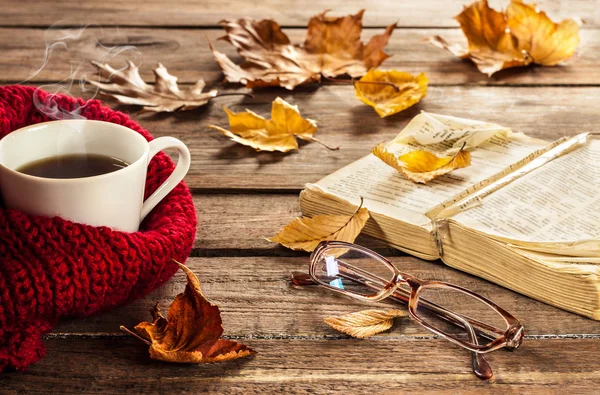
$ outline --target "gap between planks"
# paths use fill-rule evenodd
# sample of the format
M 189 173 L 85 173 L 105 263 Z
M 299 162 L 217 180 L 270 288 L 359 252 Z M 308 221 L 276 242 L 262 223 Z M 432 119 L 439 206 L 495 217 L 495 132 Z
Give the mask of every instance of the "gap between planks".
M 221 337 L 225 339 L 242 341 L 245 340 L 306 340 L 310 341 L 319 340 L 356 340 L 351 337 L 343 334 L 337 335 L 308 336 L 304 335 L 288 335 L 283 334 L 279 335 L 225 335 Z M 99 339 L 122 338 L 128 338 L 132 336 L 125 333 L 98 332 L 84 333 L 52 332 L 43 336 L 44 339 Z M 591 339 L 600 339 L 600 334 L 545 334 L 543 335 L 525 335 L 523 339 L 530 340 Z M 442 339 L 439 335 L 428 335 L 374 336 L 364 340 L 373 341 L 410 340 L 435 340 Z

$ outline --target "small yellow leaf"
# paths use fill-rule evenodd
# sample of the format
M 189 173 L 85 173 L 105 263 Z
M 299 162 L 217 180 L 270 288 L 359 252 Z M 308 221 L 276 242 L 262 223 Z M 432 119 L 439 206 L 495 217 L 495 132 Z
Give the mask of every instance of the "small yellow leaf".
M 337 317 L 328 317 L 323 320 L 333 329 L 357 338 L 366 338 L 390 329 L 392 327 L 394 318 L 406 316 L 408 314 L 401 310 L 391 309 L 386 310 L 366 310 L 352 313 Z
M 416 77 L 411 74 L 394 70 L 379 70 L 371 69 L 368 73 L 355 83 L 355 88 L 356 96 L 366 104 L 374 108 L 377 113 L 381 117 L 385 117 L 395 114 L 408 108 L 419 102 L 421 98 L 426 96 L 428 80 L 423 72 Z
M 450 45 L 442 37 L 436 36 L 430 38 L 430 42 L 439 47 L 446 49 L 458 57 L 471 59 L 477 66 L 480 71 L 490 76 L 500 70 L 512 67 L 526 66 L 532 63 L 548 66 L 552 66 L 572 57 L 579 42 L 579 22 L 573 19 L 569 19 L 556 24 L 542 11 L 537 10 L 535 4 L 526 4 L 519 0 L 512 0 L 507 8 L 506 12 L 498 12 L 488 6 L 487 0 L 478 0 L 467 7 L 455 18 L 459 23 L 468 41 L 468 51 L 459 45 Z
M 278 243 L 291 249 L 311 252 L 317 247 L 320 242 L 333 240 L 349 242 L 353 242 L 364 227 L 370 216 L 368 209 L 359 207 L 352 216 L 343 215 L 318 215 L 311 218 L 309 217 L 295 218 L 287 225 L 275 236 L 266 240 Z
M 224 129 L 218 126 L 210 125 L 208 127 L 219 131 L 235 142 L 251 147 L 259 151 L 275 151 L 286 152 L 299 149 L 296 137 L 306 141 L 320 142 L 313 137 L 317 129 L 316 122 L 310 119 L 302 118 L 297 107 L 289 104 L 279 97 L 272 102 L 271 121 L 250 111 L 235 113 L 226 108 L 223 109 L 228 115 L 230 130 Z
M 383 143 L 373 148 L 372 153 L 388 165 L 399 171 L 404 177 L 414 182 L 421 183 L 426 183 L 431 180 L 459 168 L 463 168 L 470 165 L 470 152 L 460 149 L 455 156 L 443 157 L 439 157 L 430 152 L 421 150 L 410 152 L 399 157 L 397 157 L 386 149 Z

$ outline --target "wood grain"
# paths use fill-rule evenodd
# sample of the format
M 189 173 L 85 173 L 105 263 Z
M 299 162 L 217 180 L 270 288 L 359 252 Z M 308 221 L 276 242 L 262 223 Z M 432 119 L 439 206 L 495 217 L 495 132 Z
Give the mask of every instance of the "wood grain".
M 533 136 L 552 140 L 565 135 L 597 131 L 597 99 L 600 95 L 600 88 L 592 87 L 514 87 L 510 89 L 499 87 L 431 87 L 427 97 L 419 104 L 397 115 L 382 120 L 373 110 L 356 99 L 351 86 L 326 86 L 315 90 L 300 90 L 293 93 L 278 89 L 257 92 L 255 99 L 228 97 L 219 98 L 211 105 L 198 111 L 172 115 L 136 116 L 137 120 L 155 136 L 171 135 L 182 140 L 191 150 L 193 161 L 186 180 L 189 186 L 197 190 L 227 188 L 278 191 L 285 190 L 298 191 L 307 183 L 313 182 L 368 154 L 375 145 L 396 136 L 409 121 L 422 110 L 438 113 L 496 122 Z M 257 113 L 269 117 L 271 103 L 278 95 L 299 107 L 302 115 L 317 121 L 319 126 L 316 137 L 327 144 L 340 146 L 340 151 L 328 151 L 320 145 L 302 143 L 299 152 L 284 153 L 257 152 L 250 148 L 236 144 L 206 125 L 214 124 L 227 127 L 228 123 L 220 105 L 226 105 L 236 112 L 248 108 Z
M 377 143 L 392 138 L 421 110 L 496 122 L 537 137 L 550 139 L 597 129 L 600 92 L 600 8 L 597 0 L 540 0 L 538 6 L 555 19 L 578 16 L 586 20 L 577 56 L 565 66 L 504 71 L 489 79 L 477 72 L 473 66 L 423 42 L 426 37 L 438 34 L 453 42 L 465 42 L 453 18 L 467 1 L 448 0 L 414 1 L 381 0 L 279 1 L 207 0 L 51 1 L 3 0 L 0 9 L 0 84 L 21 82 L 44 63 L 45 47 L 91 23 L 78 39 L 67 40 L 68 50 L 56 46 L 47 66 L 27 82 L 40 86 L 64 80 L 77 68 L 76 78 L 95 75 L 88 63 L 129 45 L 138 49 L 143 79 L 151 82 L 154 63 L 161 62 L 185 84 L 202 77 L 223 91 L 247 92 L 236 86 L 221 84 L 222 75 L 209 51 L 207 41 L 216 42 L 219 50 L 239 60 L 232 46 L 215 40 L 222 34 L 217 21 L 241 17 L 276 18 L 294 42 L 302 42 L 308 18 L 329 7 L 334 15 L 345 15 L 366 7 L 364 39 L 397 20 L 400 28 L 395 31 L 386 50 L 393 55 L 383 66 L 416 73 L 425 71 L 430 81 L 429 96 L 414 108 L 384 120 L 356 99 L 351 86 L 304 87 L 293 92 L 280 89 L 257 91 L 253 100 L 231 97 L 216 98 L 208 107 L 187 113 L 151 116 L 132 115 L 155 136 L 178 136 L 191 148 L 193 161 L 186 181 L 192 189 L 200 224 L 189 265 L 199 276 L 205 295 L 221 306 L 226 337 L 240 340 L 259 351 L 253 359 L 203 366 L 166 365 L 149 359 L 146 346 L 118 331 L 119 325 L 131 326 L 150 318 L 148 310 L 157 300 L 164 309 L 184 289 L 185 279 L 181 273 L 147 297 L 107 313 L 83 319 L 64 320 L 46 339 L 48 355 L 26 372 L 0 375 L 0 394 L 61 394 L 278 393 L 292 394 L 437 392 L 444 393 L 595 393 L 600 383 L 600 324 L 557 309 L 443 265 L 402 255 L 365 236 L 357 241 L 382 252 L 404 271 L 422 278 L 437 279 L 465 286 L 497 302 L 524 322 L 527 338 L 516 352 L 498 351 L 488 357 L 496 377 L 490 382 L 481 382 L 472 375 L 469 353 L 438 338 L 407 318 L 401 320 L 388 332 L 366 341 L 352 340 L 328 327 L 321 319 L 365 308 L 365 304 L 317 287 L 298 289 L 289 284 L 290 271 L 308 269 L 308 254 L 294 252 L 264 241 L 299 212 L 297 192 L 308 182 L 313 182 L 368 153 Z M 268 116 L 271 102 L 278 96 L 299 106 L 303 115 L 319 122 L 318 138 L 342 149 L 330 153 L 317 144 L 302 144 L 299 152 L 287 154 L 260 153 L 233 143 L 206 125 L 228 126 L 221 105 L 237 111 L 247 108 Z M 51 25 L 78 27 L 69 31 L 46 28 Z M 508 0 L 491 0 L 492 6 L 504 7 Z M 118 65 L 131 51 L 110 60 Z M 132 113 L 135 108 L 119 108 Z
M 116 67 L 129 58 L 142 63 L 141 72 L 145 80 L 153 82 L 152 68 L 160 61 L 182 82 L 191 83 L 202 77 L 209 82 L 222 81 L 222 74 L 209 49 L 208 41 L 214 42 L 220 51 L 239 61 L 235 50 L 231 45 L 216 40 L 223 35 L 222 29 L 197 30 L 193 29 L 121 28 L 98 28 L 90 27 L 84 31 L 80 28 L 46 30 L 42 29 L 0 28 L 0 46 L 3 56 L 0 66 L 0 81 L 13 83 L 25 80 L 44 63 L 46 45 L 55 44 L 45 68 L 31 78 L 31 82 L 41 83 L 61 81 L 70 76 L 73 70 L 80 68 L 75 77 L 81 78 L 86 73 L 91 79 L 95 72 L 89 61 L 93 60 L 107 62 Z M 428 37 L 440 35 L 455 43 L 467 43 L 460 29 L 409 29 L 397 29 L 392 36 L 386 50 L 392 56 L 384 62 L 382 67 L 402 70 L 413 73 L 425 72 L 432 85 L 600 85 L 600 29 L 589 29 L 581 31 L 581 41 L 576 56 L 563 66 L 551 67 L 533 67 L 507 70 L 496 74 L 491 78 L 477 71 L 472 63 L 454 58 L 451 54 L 425 42 Z M 306 33 L 306 29 L 284 29 L 293 42 L 302 43 Z M 384 29 L 367 29 L 362 33 L 365 40 L 375 34 L 381 33 Z M 129 51 L 116 55 L 116 50 L 135 45 L 139 54 Z
M 595 361 L 600 350 L 600 340 L 558 339 L 530 340 L 515 352 L 498 351 L 487 357 L 494 372 L 494 378 L 487 382 L 480 381 L 472 373 L 468 353 L 442 340 L 419 339 L 349 340 L 305 340 L 297 339 L 267 340 L 245 339 L 241 340 L 259 352 L 252 358 L 223 363 L 200 365 L 175 365 L 149 360 L 147 346 L 136 340 L 126 337 L 110 338 L 57 338 L 48 340 L 48 356 L 26 372 L 5 374 L 0 379 L 3 394 L 21 394 L 27 392 L 39 394 L 82 394 L 87 393 L 120 394 L 126 393 L 167 394 L 223 393 L 232 394 L 295 394 L 366 393 L 391 394 L 406 391 L 421 393 L 435 391 L 446 393 L 522 393 L 535 394 L 562 393 L 566 390 L 579 394 L 593 393 L 600 383 L 600 368 Z
M 365 26 L 385 26 L 397 21 L 400 26 L 438 27 L 445 26 L 457 26 L 452 18 L 462 10 L 462 4 L 467 4 L 471 1 L 441 0 L 433 0 L 417 3 L 407 1 L 381 0 L 376 2 L 363 0 L 330 0 L 325 4 L 318 0 L 311 0 L 283 3 L 277 0 L 270 0 L 249 3 L 243 0 L 189 0 L 167 3 L 161 0 L 137 0 L 125 1 L 113 0 L 95 1 L 87 0 L 74 2 L 66 0 L 58 0 L 50 2 L 42 0 L 29 1 L 25 7 L 20 0 L 4 0 L 0 17 L 0 25 L 9 26 L 30 26 L 43 27 L 55 24 L 76 26 L 90 24 L 130 26 L 215 26 L 220 19 L 247 17 L 259 19 L 264 18 L 272 18 L 286 26 L 305 26 L 310 17 L 327 9 L 332 9 L 332 14 L 339 15 L 354 13 L 361 9 L 367 9 L 364 19 Z M 599 25 L 600 17 L 596 2 L 587 0 L 541 0 L 538 5 L 553 18 L 582 17 L 591 26 Z M 507 0 L 490 0 L 490 4 L 498 9 L 506 7 Z
M 296 257 L 226 257 L 190 258 L 187 263 L 200 279 L 204 295 L 221 306 L 224 326 L 228 335 L 239 337 L 249 336 L 261 338 L 301 338 L 320 339 L 330 336 L 337 338 L 344 337 L 323 323 L 323 318 L 365 309 L 374 306 L 344 296 L 335 294 L 322 287 L 299 288 L 291 285 L 289 279 L 292 271 L 308 271 L 309 253 Z M 529 336 L 549 335 L 563 337 L 575 336 L 600 338 L 600 325 L 596 322 L 549 306 L 470 275 L 456 271 L 438 262 L 427 262 L 408 256 L 389 257 L 401 270 L 421 278 L 445 281 L 463 286 L 491 299 L 521 320 Z M 105 314 L 84 319 L 65 321 L 54 331 L 56 337 L 71 333 L 90 334 L 98 332 L 116 334 L 120 324 L 132 327 L 141 321 L 150 319 L 149 311 L 157 301 L 165 310 L 176 295 L 184 290 L 186 281 L 182 273 L 178 272 L 175 277 L 162 287 L 143 299 Z M 404 318 L 388 333 L 382 334 L 382 338 L 394 338 L 435 337 L 428 331 L 408 318 Z M 468 313 L 474 316 L 484 307 L 474 305 Z M 381 308 L 390 307 L 387 303 L 377 303 Z

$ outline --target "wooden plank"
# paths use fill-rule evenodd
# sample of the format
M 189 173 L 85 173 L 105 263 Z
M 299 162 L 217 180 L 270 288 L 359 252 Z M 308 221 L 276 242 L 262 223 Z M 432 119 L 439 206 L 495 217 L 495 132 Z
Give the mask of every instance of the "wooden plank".
M 308 271 L 309 258 L 307 253 L 298 257 L 230 257 L 190 258 L 187 263 L 200 279 L 204 294 L 221 307 L 224 327 L 227 335 L 238 337 L 249 336 L 262 338 L 283 337 L 319 339 L 329 336 L 340 338 L 340 334 L 327 326 L 323 321 L 325 317 L 338 315 L 373 307 L 373 305 L 336 294 L 322 287 L 295 287 L 289 282 L 291 271 Z M 401 270 L 420 278 L 445 281 L 463 286 L 491 299 L 521 320 L 528 336 L 589 337 L 600 337 L 600 326 L 598 322 L 566 312 L 533 300 L 486 281 L 450 268 L 439 262 L 426 262 L 413 257 L 389 257 Z M 73 333 L 86 334 L 105 333 L 118 334 L 120 325 L 132 327 L 138 323 L 150 319 L 149 311 L 157 301 L 165 310 L 176 295 L 184 290 L 186 279 L 180 271 L 173 279 L 150 295 L 129 305 L 104 314 L 83 319 L 63 321 L 54 332 L 55 337 Z M 429 331 L 408 318 L 403 318 L 391 331 L 379 336 L 386 339 L 399 339 L 419 337 L 433 337 Z M 474 305 L 468 314 L 482 317 L 483 306 Z M 390 308 L 389 304 L 382 302 L 374 305 L 384 308 Z
M 233 188 L 249 190 L 300 190 L 307 183 L 313 182 L 366 155 L 380 142 L 393 138 L 421 110 L 495 122 L 536 137 L 552 140 L 565 135 L 597 131 L 597 103 L 600 96 L 600 87 L 577 88 L 549 87 L 542 88 L 518 87 L 508 89 L 500 87 L 431 87 L 427 97 L 419 104 L 397 115 L 383 119 L 379 118 L 372 109 L 355 98 L 351 86 L 326 86 L 315 90 L 301 90 L 291 93 L 284 90 L 257 91 L 255 99 L 228 97 L 219 98 L 211 105 L 198 111 L 172 115 L 136 116 L 140 123 L 156 136 L 172 135 L 178 138 L 188 145 L 192 154 L 192 167 L 186 179 L 189 186 L 196 189 Z M 211 124 L 228 127 L 226 116 L 219 106 L 224 104 L 236 112 L 248 108 L 262 115 L 269 117 L 271 102 L 278 96 L 298 105 L 303 116 L 316 120 L 319 125 L 318 138 L 327 144 L 340 146 L 340 151 L 328 151 L 320 145 L 302 143 L 299 152 L 284 153 L 257 152 L 250 148 L 232 142 L 216 131 L 206 127 Z
M 4 373 L 0 379 L 3 394 L 21 394 L 26 392 L 40 394 L 69 394 L 100 393 L 104 394 L 139 393 L 149 394 L 214 393 L 262 394 L 269 393 L 299 394 L 362 393 L 397 393 L 401 391 L 440 391 L 444 393 L 524 393 L 543 394 L 563 392 L 594 393 L 600 384 L 600 366 L 595 362 L 600 351 L 600 340 L 550 339 L 532 340 L 515 352 L 498 351 L 487 357 L 494 372 L 494 378 L 487 382 L 478 380 L 471 371 L 470 357 L 467 352 L 442 340 L 415 339 L 355 340 L 242 340 L 259 352 L 249 359 L 200 366 L 168 364 L 150 360 L 147 354 L 147 347 L 134 338 L 73 338 L 48 340 L 48 355 L 23 373 Z
M 260 254 L 273 254 L 280 250 L 275 243 L 269 243 L 263 238 L 273 236 L 294 217 L 301 215 L 297 194 L 274 195 L 270 194 L 212 194 L 204 195 L 194 194 L 194 202 L 199 222 L 194 246 L 195 250 L 193 254 L 201 255 L 206 254 L 206 249 L 212 255 L 226 249 L 229 254 L 233 251 L 238 252 L 242 250 L 260 250 Z
M 278 247 L 277 243 L 270 243 L 264 238 L 273 236 L 294 217 L 301 216 L 297 194 L 264 194 L 194 194 L 194 201 L 199 222 L 192 256 L 198 256 L 241 255 L 296 256 L 301 253 Z M 382 242 L 366 236 L 359 236 L 357 242 L 383 253 L 398 255 L 402 252 L 393 249 Z
M 30 80 L 37 83 L 65 80 L 75 68 L 80 67 L 78 75 L 94 76 L 95 69 L 89 64 L 89 60 L 107 61 L 116 67 L 127 57 L 136 59 L 130 51 L 113 59 L 114 52 L 109 53 L 107 48 L 129 46 L 136 46 L 142 57 L 141 75 L 150 83 L 154 78 L 151 69 L 160 61 L 182 82 L 191 83 L 202 77 L 209 82 L 222 81 L 222 74 L 209 49 L 208 40 L 216 43 L 218 49 L 235 59 L 239 59 L 233 47 L 225 42 L 217 42 L 217 38 L 223 34 L 221 29 L 198 30 L 191 29 L 109 28 L 89 28 L 81 34 L 80 29 L 60 29 L 52 30 L 13 28 L 0 28 L 0 46 L 3 52 L 3 59 L 0 63 L 0 80 L 14 82 L 24 81 L 44 63 L 46 45 L 59 42 L 68 43 L 68 50 L 58 44 L 53 48 L 48 65 Z M 460 84 L 483 85 L 521 85 L 525 84 L 544 85 L 600 85 L 600 29 L 590 29 L 581 31 L 582 38 L 576 57 L 568 62 L 566 66 L 526 68 L 503 71 L 490 78 L 479 72 L 471 62 L 456 59 L 449 53 L 427 43 L 426 39 L 434 35 L 442 35 L 451 42 L 462 43 L 466 42 L 460 29 L 399 29 L 392 36 L 386 50 L 392 57 L 385 61 L 382 67 L 397 69 L 413 73 L 425 72 L 432 85 L 455 85 Z M 285 29 L 294 42 L 303 42 L 305 29 Z M 369 29 L 362 35 L 367 39 L 374 34 L 380 33 L 383 29 Z M 69 35 L 78 39 L 63 39 Z
M 78 26 L 90 24 L 132 26 L 215 26 L 219 20 L 243 17 L 260 18 L 273 18 L 283 25 L 290 26 L 306 26 L 309 17 L 330 8 L 335 15 L 343 15 L 354 13 L 363 8 L 368 8 L 363 21 L 368 26 L 383 26 L 397 21 L 402 26 L 456 26 L 453 17 L 470 1 L 438 0 L 422 2 L 417 5 L 412 2 L 388 0 L 367 3 L 359 0 L 330 0 L 325 4 L 318 0 L 282 3 L 276 0 L 271 0 L 249 3 L 243 0 L 224 0 L 180 1 L 176 3 L 166 3 L 161 0 L 140 0 L 124 1 L 112 0 L 94 1 L 86 0 L 75 3 L 67 0 L 59 0 L 51 2 L 40 0 L 28 1 L 26 7 L 20 0 L 4 0 L 0 17 L 0 25 L 9 26 L 49 26 L 53 24 Z M 600 15 L 595 2 L 584 0 L 540 0 L 539 8 L 545 10 L 552 18 L 581 17 L 591 26 L 600 24 Z M 506 6 L 507 1 L 491 0 L 490 4 L 499 9 Z

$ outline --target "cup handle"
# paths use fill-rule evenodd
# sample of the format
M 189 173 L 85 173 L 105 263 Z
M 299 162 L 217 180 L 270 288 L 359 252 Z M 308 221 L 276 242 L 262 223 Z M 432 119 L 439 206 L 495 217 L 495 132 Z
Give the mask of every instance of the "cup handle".
M 171 175 L 157 189 L 153 194 L 144 201 L 141 214 L 142 221 L 152 209 L 169 193 L 174 189 L 185 176 L 190 168 L 191 158 L 189 150 L 185 144 L 179 140 L 173 137 L 159 137 L 149 142 L 149 150 L 148 163 L 159 152 L 165 149 L 174 148 L 178 150 L 179 156 L 176 166 Z

